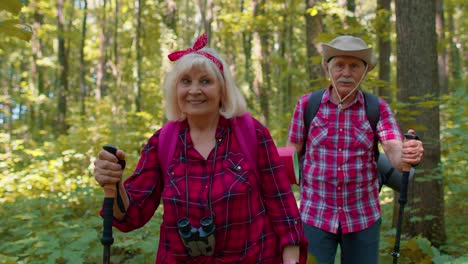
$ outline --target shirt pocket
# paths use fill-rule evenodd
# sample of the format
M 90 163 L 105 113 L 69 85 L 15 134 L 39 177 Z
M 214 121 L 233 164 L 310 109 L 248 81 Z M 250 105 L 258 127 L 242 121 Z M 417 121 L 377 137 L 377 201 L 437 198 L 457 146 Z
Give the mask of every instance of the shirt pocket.
M 215 175 L 213 183 L 213 202 L 225 202 L 245 199 L 251 190 L 252 188 L 252 177 L 255 177 L 255 173 L 252 167 L 249 163 L 246 156 L 243 154 L 236 154 L 230 153 L 227 159 L 223 160 L 223 169 L 221 177 Z
M 164 188 L 162 194 L 162 198 L 165 202 L 165 204 L 169 204 L 167 202 L 177 208 L 179 206 L 185 207 L 186 193 L 186 164 L 182 163 L 176 163 L 176 164 L 169 166 L 167 174 L 164 179 Z
M 373 144 L 374 134 L 372 129 L 368 121 L 366 120 L 359 120 L 353 122 L 353 134 L 352 132 L 353 140 L 353 146 L 359 151 L 371 151 L 373 148 Z
M 249 163 L 247 157 L 243 154 L 229 153 L 228 158 L 223 161 L 223 173 L 214 177 L 212 198 L 213 196 L 213 209 L 215 214 L 216 232 L 216 249 L 221 251 L 226 255 L 243 255 L 245 252 L 245 244 L 248 238 L 249 230 L 249 224 L 257 214 L 253 211 L 258 209 L 258 204 L 253 203 L 252 191 L 258 187 L 255 187 L 256 178 L 253 168 Z
M 323 146 L 326 141 L 328 132 L 328 120 L 323 118 L 322 117 L 317 115 L 311 122 L 308 137 L 308 139 L 313 147 Z

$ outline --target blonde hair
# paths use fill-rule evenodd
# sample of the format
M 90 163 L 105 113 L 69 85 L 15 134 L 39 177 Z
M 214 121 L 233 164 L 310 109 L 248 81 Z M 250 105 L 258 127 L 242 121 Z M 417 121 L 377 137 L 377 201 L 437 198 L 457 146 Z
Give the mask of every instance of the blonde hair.
M 205 52 L 215 57 L 223 64 L 223 74 L 215 63 L 203 55 L 196 53 L 190 53 L 182 57 L 175 62 L 171 70 L 167 73 L 163 84 L 165 104 L 165 111 L 167 119 L 172 121 L 179 120 L 184 120 L 186 117 L 181 111 L 177 101 L 177 97 L 176 86 L 184 74 L 194 68 L 199 68 L 207 71 L 208 75 L 216 77 L 221 86 L 221 105 L 219 113 L 226 118 L 230 118 L 244 114 L 247 110 L 246 101 L 235 83 L 227 65 L 213 49 L 205 48 L 199 50 Z

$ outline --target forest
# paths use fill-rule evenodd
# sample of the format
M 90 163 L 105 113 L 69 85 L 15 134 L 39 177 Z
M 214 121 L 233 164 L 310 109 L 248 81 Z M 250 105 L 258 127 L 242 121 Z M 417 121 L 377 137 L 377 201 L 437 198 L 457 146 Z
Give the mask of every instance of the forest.
M 205 31 L 210 45 L 222 54 L 248 102 L 249 111 L 268 128 L 278 146 L 285 145 L 288 127 L 297 99 L 305 93 L 325 87 L 329 83 L 321 67 L 320 44 L 343 34 L 359 36 L 373 47 L 378 63 L 360 87 L 385 99 L 391 106 L 403 132 L 413 127 L 424 142 L 425 156 L 410 184 L 402 232 L 400 263 L 468 263 L 468 224 L 467 151 L 467 96 L 466 91 L 467 21 L 468 5 L 463 0 L 196 0 L 0 0 L 0 7 L 0 193 L 0 263 L 102 263 L 102 218 L 98 215 L 105 194 L 93 178 L 94 160 L 104 144 L 113 144 L 126 151 L 127 168 L 124 177 L 131 175 L 142 146 L 151 135 L 165 123 L 162 81 L 171 64 L 167 57 L 170 52 L 187 48 Z M 148 225 L 128 234 L 114 229 L 111 263 L 155 263 L 162 212 L 160 207 Z M 385 186 L 381 193 L 382 221 L 380 248 L 380 263 L 391 263 L 399 195 Z M 298 194 L 298 185 L 292 188 Z

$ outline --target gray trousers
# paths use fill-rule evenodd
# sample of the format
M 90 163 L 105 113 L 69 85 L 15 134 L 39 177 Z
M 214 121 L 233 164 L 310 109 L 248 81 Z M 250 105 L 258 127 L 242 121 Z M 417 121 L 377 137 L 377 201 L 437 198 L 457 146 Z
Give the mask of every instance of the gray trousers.
M 333 264 L 334 263 L 338 245 L 340 245 L 341 253 L 341 264 L 377 264 L 379 256 L 379 244 L 381 220 L 380 218 L 377 222 L 368 228 L 360 231 L 342 235 L 341 227 L 339 227 L 337 234 L 330 233 L 318 228 L 305 224 L 304 225 L 304 233 L 309 242 L 308 248 L 309 256 L 311 255 L 315 258 L 315 262 L 311 261 L 307 263 Z

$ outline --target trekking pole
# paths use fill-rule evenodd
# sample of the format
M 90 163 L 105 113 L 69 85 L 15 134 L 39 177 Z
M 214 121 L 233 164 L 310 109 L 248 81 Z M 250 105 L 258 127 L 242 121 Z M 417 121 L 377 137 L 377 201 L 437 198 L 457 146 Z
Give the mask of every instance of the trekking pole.
M 117 185 L 110 184 L 106 184 L 103 188 L 105 193 L 104 197 L 103 220 L 103 231 L 101 239 L 101 242 L 104 247 L 103 252 L 103 264 L 110 264 L 110 248 L 114 241 L 112 234 L 113 209 L 114 203 L 114 199 L 117 193 Z M 115 146 L 110 145 L 106 145 L 102 148 L 116 156 L 117 150 Z M 125 167 L 125 160 L 118 159 L 123 171 Z
M 400 247 L 400 242 L 402 223 L 403 219 L 404 207 L 407 202 L 407 198 L 408 182 L 409 174 L 412 166 L 411 164 L 403 163 L 402 166 L 402 170 L 401 187 L 398 201 L 399 203 L 399 211 L 397 225 L 395 241 L 394 249 L 391 253 L 393 257 L 393 264 L 398 264 L 398 258 L 400 255 L 399 251 Z M 416 135 L 409 133 L 405 133 L 405 140 L 416 139 Z

